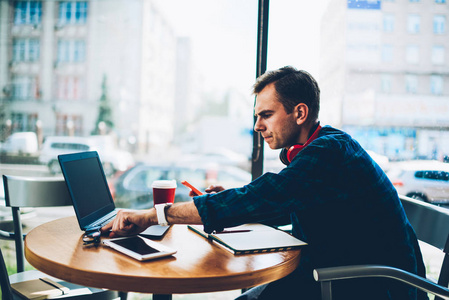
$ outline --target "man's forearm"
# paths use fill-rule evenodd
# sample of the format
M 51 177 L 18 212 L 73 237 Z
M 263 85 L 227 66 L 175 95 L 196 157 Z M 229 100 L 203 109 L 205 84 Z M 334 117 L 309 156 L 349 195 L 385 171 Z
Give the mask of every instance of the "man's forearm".
M 166 208 L 165 212 L 166 214 L 166 218 L 169 224 L 202 224 L 202 220 L 198 213 L 198 211 L 193 201 L 190 202 L 176 203 L 171 206 Z

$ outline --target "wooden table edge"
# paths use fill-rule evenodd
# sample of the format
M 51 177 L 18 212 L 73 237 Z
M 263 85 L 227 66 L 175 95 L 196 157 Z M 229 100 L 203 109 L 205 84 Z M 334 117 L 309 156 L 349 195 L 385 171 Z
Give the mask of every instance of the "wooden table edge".
M 151 278 L 143 276 L 133 276 L 123 277 L 119 274 L 115 274 L 91 271 L 84 269 L 74 269 L 68 266 L 61 264 L 39 255 L 30 250 L 26 245 L 28 240 L 25 237 L 25 257 L 32 266 L 41 271 L 54 277 L 70 282 L 90 287 L 103 288 L 128 292 L 163 294 L 201 293 L 232 290 L 246 288 L 268 283 L 283 278 L 295 270 L 299 264 L 300 260 L 300 249 L 291 250 L 287 251 L 292 254 L 287 259 L 271 267 L 255 271 L 250 273 L 244 272 L 231 275 L 217 276 L 209 276 L 180 279 L 176 277 L 168 278 Z M 263 254 L 247 254 L 238 256 L 255 255 L 265 255 Z M 98 279 L 108 277 L 107 281 Z M 221 282 L 217 284 L 217 279 Z
M 120 291 L 129 292 L 152 293 L 164 294 L 169 293 L 173 294 L 213 292 L 247 288 L 268 283 L 283 278 L 295 270 L 299 263 L 300 255 L 294 256 L 280 264 L 263 270 L 256 271 L 250 274 L 237 274 L 230 276 L 224 276 L 222 280 L 224 283 L 217 285 L 216 281 L 218 276 L 210 277 L 184 279 L 181 281 L 177 278 L 166 278 L 162 279 L 137 276 L 134 277 L 124 278 L 118 274 L 108 274 L 109 281 L 99 284 L 94 278 L 102 273 L 89 271 L 79 270 L 74 270 L 60 264 L 57 269 L 54 266 L 54 261 L 51 268 L 46 262 L 49 260 L 38 256 L 25 247 L 26 257 L 30 264 L 39 270 L 50 275 L 66 281 L 91 287 L 102 288 L 113 290 L 117 290 L 117 286 L 126 286 L 126 289 L 121 288 Z M 274 268 L 279 269 L 273 273 Z M 301 250 L 290 250 L 298 252 Z

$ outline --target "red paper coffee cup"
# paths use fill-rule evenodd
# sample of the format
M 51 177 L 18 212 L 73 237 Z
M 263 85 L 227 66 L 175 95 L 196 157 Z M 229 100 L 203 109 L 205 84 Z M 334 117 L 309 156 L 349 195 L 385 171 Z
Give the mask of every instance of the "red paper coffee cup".
M 177 187 L 176 181 L 174 180 L 157 180 L 152 183 L 153 193 L 153 199 L 154 205 L 159 204 L 170 203 L 174 203 L 175 196 L 175 192 Z

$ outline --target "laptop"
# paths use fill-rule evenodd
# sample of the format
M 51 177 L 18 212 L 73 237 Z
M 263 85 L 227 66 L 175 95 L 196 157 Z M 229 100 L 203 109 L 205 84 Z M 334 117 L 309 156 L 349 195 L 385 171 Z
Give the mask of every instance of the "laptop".
M 61 168 L 72 202 L 80 228 L 84 231 L 96 231 L 111 221 L 116 215 L 116 210 L 98 153 L 94 151 L 85 152 L 59 155 L 58 158 Z
M 97 231 L 112 220 L 116 215 L 117 211 L 111 194 L 98 152 L 96 151 L 90 151 L 77 153 L 59 155 L 58 159 L 72 202 L 79 225 L 81 230 L 88 232 Z M 170 226 L 153 225 L 140 234 L 146 237 L 156 239 L 162 238 Z

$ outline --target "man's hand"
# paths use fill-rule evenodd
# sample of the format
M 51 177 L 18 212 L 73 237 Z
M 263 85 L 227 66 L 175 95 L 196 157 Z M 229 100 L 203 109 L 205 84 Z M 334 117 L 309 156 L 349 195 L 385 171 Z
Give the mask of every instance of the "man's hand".
M 119 210 L 115 219 L 100 229 L 103 234 L 109 233 L 109 237 L 127 236 L 137 234 L 143 231 L 148 227 L 152 225 L 157 224 L 151 221 L 151 210 Z
M 205 189 L 205 192 L 208 193 L 217 193 L 221 191 L 225 190 L 225 188 L 221 186 L 210 185 L 209 187 Z M 192 197 L 198 196 L 195 192 L 191 190 L 189 193 L 189 196 Z
M 219 186 L 211 185 L 206 189 L 204 190 L 208 193 L 217 193 L 222 191 L 226 189 L 222 186 Z
M 158 224 L 156 210 L 153 208 L 148 210 L 119 210 L 115 219 L 108 224 L 101 228 L 102 234 L 107 234 L 111 237 L 135 235 L 143 231 L 150 226 Z M 193 201 L 190 202 L 176 203 L 170 206 L 166 207 L 165 214 L 166 212 L 166 218 L 169 224 L 202 224 L 202 221 L 197 209 Z

